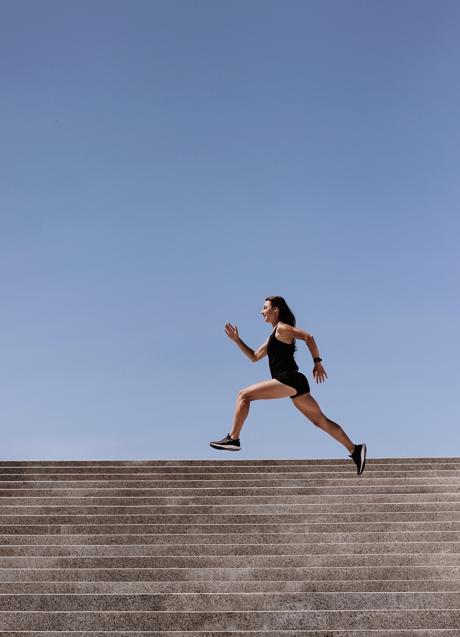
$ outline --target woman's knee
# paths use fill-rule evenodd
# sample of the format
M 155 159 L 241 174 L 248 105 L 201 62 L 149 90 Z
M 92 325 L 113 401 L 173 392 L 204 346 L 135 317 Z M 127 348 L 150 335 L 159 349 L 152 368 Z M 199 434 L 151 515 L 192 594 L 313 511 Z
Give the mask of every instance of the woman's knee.
M 243 388 L 244 389 L 240 389 L 238 393 L 238 400 L 241 402 L 250 402 L 250 395 L 247 389 Z

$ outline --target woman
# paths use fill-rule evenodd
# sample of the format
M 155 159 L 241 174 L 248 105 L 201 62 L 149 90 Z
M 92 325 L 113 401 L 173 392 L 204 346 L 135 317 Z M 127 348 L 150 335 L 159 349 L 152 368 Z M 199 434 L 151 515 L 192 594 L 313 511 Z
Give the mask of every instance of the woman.
M 290 397 L 297 408 L 317 426 L 325 431 L 345 446 L 356 465 L 358 475 L 363 474 L 366 458 L 366 444 L 355 445 L 340 426 L 325 416 L 315 399 L 311 396 L 308 380 L 298 369 L 294 356 L 296 338 L 304 340 L 312 355 L 314 363 L 313 376 L 317 382 L 323 382 L 327 375 L 324 369 L 315 340 L 312 335 L 301 329 L 295 327 L 295 317 L 283 298 L 279 296 L 266 297 L 261 313 L 265 321 L 274 327 L 273 332 L 264 344 L 254 351 L 243 342 L 239 336 L 237 326 L 233 327 L 229 322 L 225 326 L 226 333 L 252 361 L 256 362 L 268 354 L 272 380 L 262 381 L 239 391 L 231 432 L 222 440 L 210 442 L 213 448 L 234 451 L 240 450 L 239 434 L 249 411 L 250 402 L 254 400 Z

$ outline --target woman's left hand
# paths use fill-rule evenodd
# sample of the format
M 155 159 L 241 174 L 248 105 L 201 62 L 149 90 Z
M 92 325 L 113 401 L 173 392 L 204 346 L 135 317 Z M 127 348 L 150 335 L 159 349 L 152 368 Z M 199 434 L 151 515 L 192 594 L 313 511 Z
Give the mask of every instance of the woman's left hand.
M 324 382 L 325 378 L 327 378 L 327 374 L 321 362 L 317 362 L 319 363 L 315 363 L 313 370 L 313 376 L 318 384 L 319 381 L 320 382 Z

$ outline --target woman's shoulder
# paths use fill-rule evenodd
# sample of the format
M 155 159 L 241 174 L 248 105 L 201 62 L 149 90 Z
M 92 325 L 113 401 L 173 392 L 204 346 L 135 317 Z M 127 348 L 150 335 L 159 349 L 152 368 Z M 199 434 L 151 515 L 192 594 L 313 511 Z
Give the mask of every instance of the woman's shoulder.
M 280 331 L 280 332 L 284 332 L 289 331 L 292 326 L 286 323 L 279 321 L 276 326 L 276 329 Z
M 280 338 L 281 336 L 281 340 L 287 344 L 292 344 L 293 340 L 292 334 L 289 330 L 293 327 L 286 323 L 279 321 L 276 326 L 275 331 L 275 336 L 277 333 Z

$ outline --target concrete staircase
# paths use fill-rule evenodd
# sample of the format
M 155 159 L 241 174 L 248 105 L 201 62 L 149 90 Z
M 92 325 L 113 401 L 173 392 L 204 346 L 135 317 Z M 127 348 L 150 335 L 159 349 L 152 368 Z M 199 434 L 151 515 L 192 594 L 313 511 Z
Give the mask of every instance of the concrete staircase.
M 460 458 L 370 458 L 361 477 L 351 460 L 239 460 L 224 451 L 216 461 L 0 462 L 0 636 L 26 635 L 93 637 L 114 633 L 132 637 L 164 635 L 206 637 L 273 636 L 407 637 L 460 636 Z

